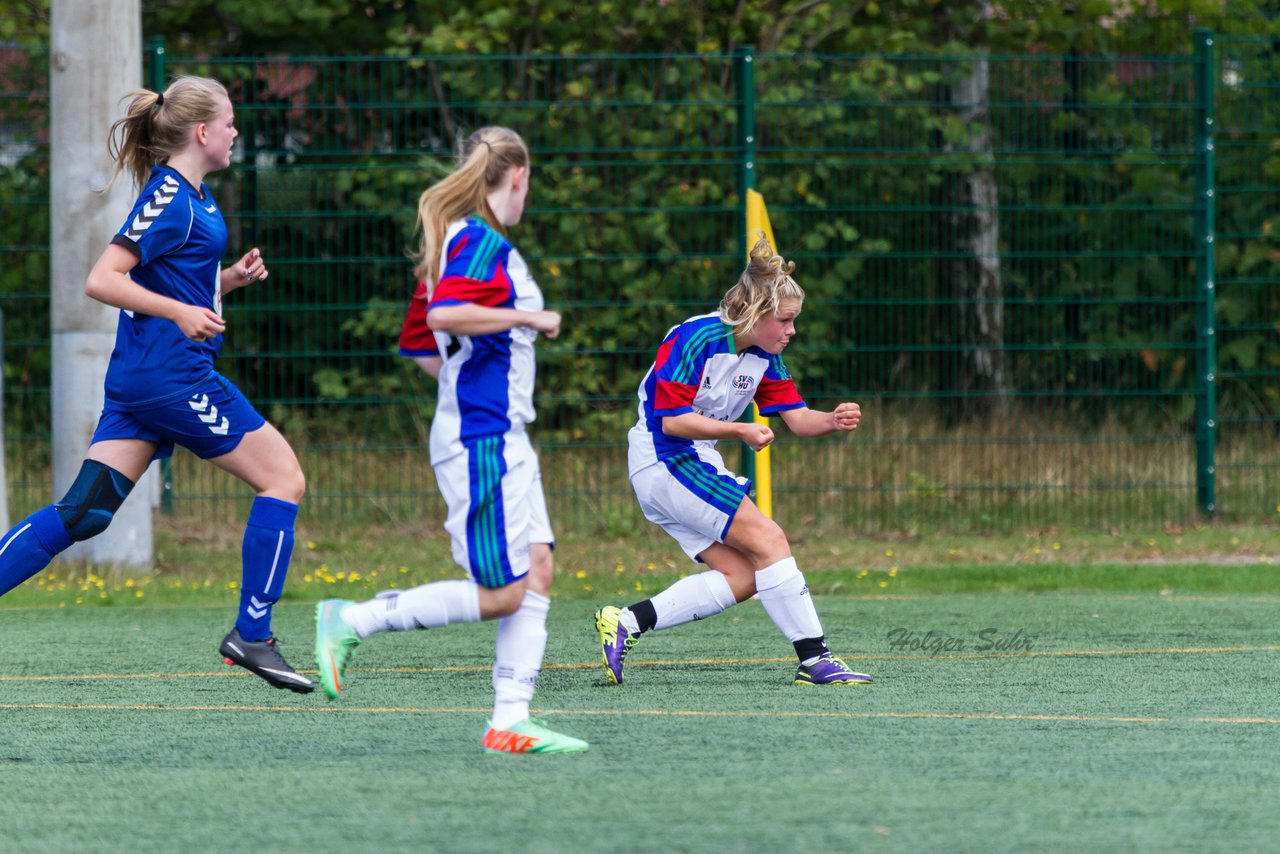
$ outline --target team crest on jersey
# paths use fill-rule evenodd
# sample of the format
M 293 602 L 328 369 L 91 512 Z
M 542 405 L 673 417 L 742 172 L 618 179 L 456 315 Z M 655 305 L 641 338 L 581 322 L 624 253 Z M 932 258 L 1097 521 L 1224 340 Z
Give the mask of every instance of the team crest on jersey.
M 747 374 L 741 374 L 736 376 L 732 379 L 731 384 L 734 390 L 739 393 L 746 393 L 751 391 L 755 383 L 755 379 L 753 375 Z

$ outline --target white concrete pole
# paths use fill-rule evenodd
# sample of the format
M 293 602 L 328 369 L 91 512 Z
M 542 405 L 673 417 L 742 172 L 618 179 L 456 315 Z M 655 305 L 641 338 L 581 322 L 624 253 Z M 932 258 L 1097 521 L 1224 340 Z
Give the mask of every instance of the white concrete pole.
M 8 502 L 7 498 L 8 488 L 5 454 L 5 449 L 7 445 L 3 408 L 3 398 L 4 384 L 2 371 L 0 371 L 0 530 L 6 530 L 10 527 Z M 3 352 L 3 312 L 0 310 L 0 352 Z
M 78 473 L 103 404 L 103 379 L 114 342 L 117 310 L 90 299 L 83 292 L 88 273 L 130 211 L 136 193 L 129 175 L 123 173 L 109 194 L 98 194 L 112 173 L 107 141 L 111 124 L 123 114 L 122 95 L 142 84 L 142 57 L 140 0 L 52 0 L 50 70 L 51 138 L 51 184 L 50 189 L 53 501 L 62 496 Z M 156 476 L 154 465 L 134 490 L 106 532 L 64 553 L 67 558 L 147 569 L 152 563 L 152 495 Z

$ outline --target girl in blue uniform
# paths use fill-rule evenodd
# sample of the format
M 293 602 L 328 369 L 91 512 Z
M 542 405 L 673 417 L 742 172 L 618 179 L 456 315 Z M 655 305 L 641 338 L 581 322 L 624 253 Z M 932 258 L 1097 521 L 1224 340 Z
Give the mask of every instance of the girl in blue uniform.
M 138 89 L 128 94 L 128 114 L 113 125 L 108 147 L 116 165 L 112 180 L 127 169 L 141 192 L 131 212 L 87 277 L 86 295 L 120 309 L 116 342 L 106 374 L 104 408 L 80 472 L 63 499 L 22 520 L 0 540 L 0 596 L 33 575 L 73 543 L 101 533 L 152 460 L 170 456 L 176 443 L 245 481 L 256 493 L 243 540 L 243 584 L 238 618 L 219 648 L 227 662 L 248 668 L 274 686 L 306 694 L 315 685 L 295 672 L 278 652 L 270 628 L 272 606 L 282 593 L 292 548 L 298 504 L 305 490 L 305 477 L 288 442 L 213 365 L 223 341 L 222 298 L 232 290 L 267 278 L 268 270 L 256 247 L 225 269 L 220 265 L 229 238 L 220 210 L 203 181 L 206 175 L 230 165 L 236 131 L 232 106 L 224 86 L 207 78 L 181 77 L 161 93 Z

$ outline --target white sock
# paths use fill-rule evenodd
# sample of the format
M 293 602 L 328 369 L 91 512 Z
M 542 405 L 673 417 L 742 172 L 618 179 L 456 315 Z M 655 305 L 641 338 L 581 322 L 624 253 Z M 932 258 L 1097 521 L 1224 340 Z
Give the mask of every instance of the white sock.
M 713 616 L 736 604 L 736 599 L 725 576 L 718 571 L 711 570 L 681 579 L 651 598 L 657 618 L 654 630 L 664 630 L 693 621 Z
M 620 612 L 619 623 L 632 635 L 640 634 L 638 620 L 628 607 L 623 607 Z
M 783 634 L 792 642 L 803 639 L 823 637 L 823 631 L 803 575 L 799 570 L 793 557 L 789 557 L 756 572 L 755 577 L 758 596 L 767 613 Z
M 441 628 L 452 622 L 474 623 L 480 621 L 480 610 L 477 584 L 468 580 L 457 579 L 429 583 L 405 591 L 385 590 L 372 600 L 347 606 L 342 613 L 342 618 L 351 624 L 361 638 L 383 631 Z
M 550 604 L 549 598 L 527 590 L 520 607 L 515 613 L 498 621 L 495 664 L 493 674 L 495 697 L 492 725 L 495 729 L 504 729 L 529 717 L 529 704 L 533 697 L 541 667 L 547 639 L 546 620 Z

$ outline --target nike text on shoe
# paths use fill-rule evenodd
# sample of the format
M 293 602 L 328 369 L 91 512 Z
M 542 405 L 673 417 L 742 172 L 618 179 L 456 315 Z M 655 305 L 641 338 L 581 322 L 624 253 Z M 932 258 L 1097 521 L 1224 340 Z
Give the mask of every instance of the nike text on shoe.
M 505 729 L 496 729 L 491 726 L 484 733 L 482 744 L 485 753 L 496 754 L 551 754 L 584 752 L 588 750 L 588 742 L 549 730 L 541 720 L 530 717 Z
M 854 684 L 872 683 L 874 680 L 870 675 L 854 672 L 840 659 L 828 652 L 824 654 L 810 666 L 800 665 L 793 683 L 799 685 Z
M 621 684 L 623 665 L 626 654 L 638 642 L 638 636 L 631 634 L 619 621 L 621 609 L 614 606 L 607 606 L 595 612 L 594 616 L 596 628 L 599 634 L 602 648 L 602 658 L 607 677 L 612 684 Z
M 343 690 L 345 667 L 361 642 L 353 627 L 342 618 L 341 613 L 346 606 L 353 604 L 350 600 L 338 599 L 325 599 L 316 605 L 316 625 L 315 658 L 321 686 L 325 694 L 332 700 Z
M 243 639 L 237 629 L 233 629 L 221 643 L 219 651 L 227 664 L 242 666 L 260 677 L 276 688 L 286 689 L 299 693 L 309 693 L 314 690 L 314 683 L 299 674 L 286 662 L 277 649 L 275 637 L 270 637 L 262 641 L 248 642 Z

